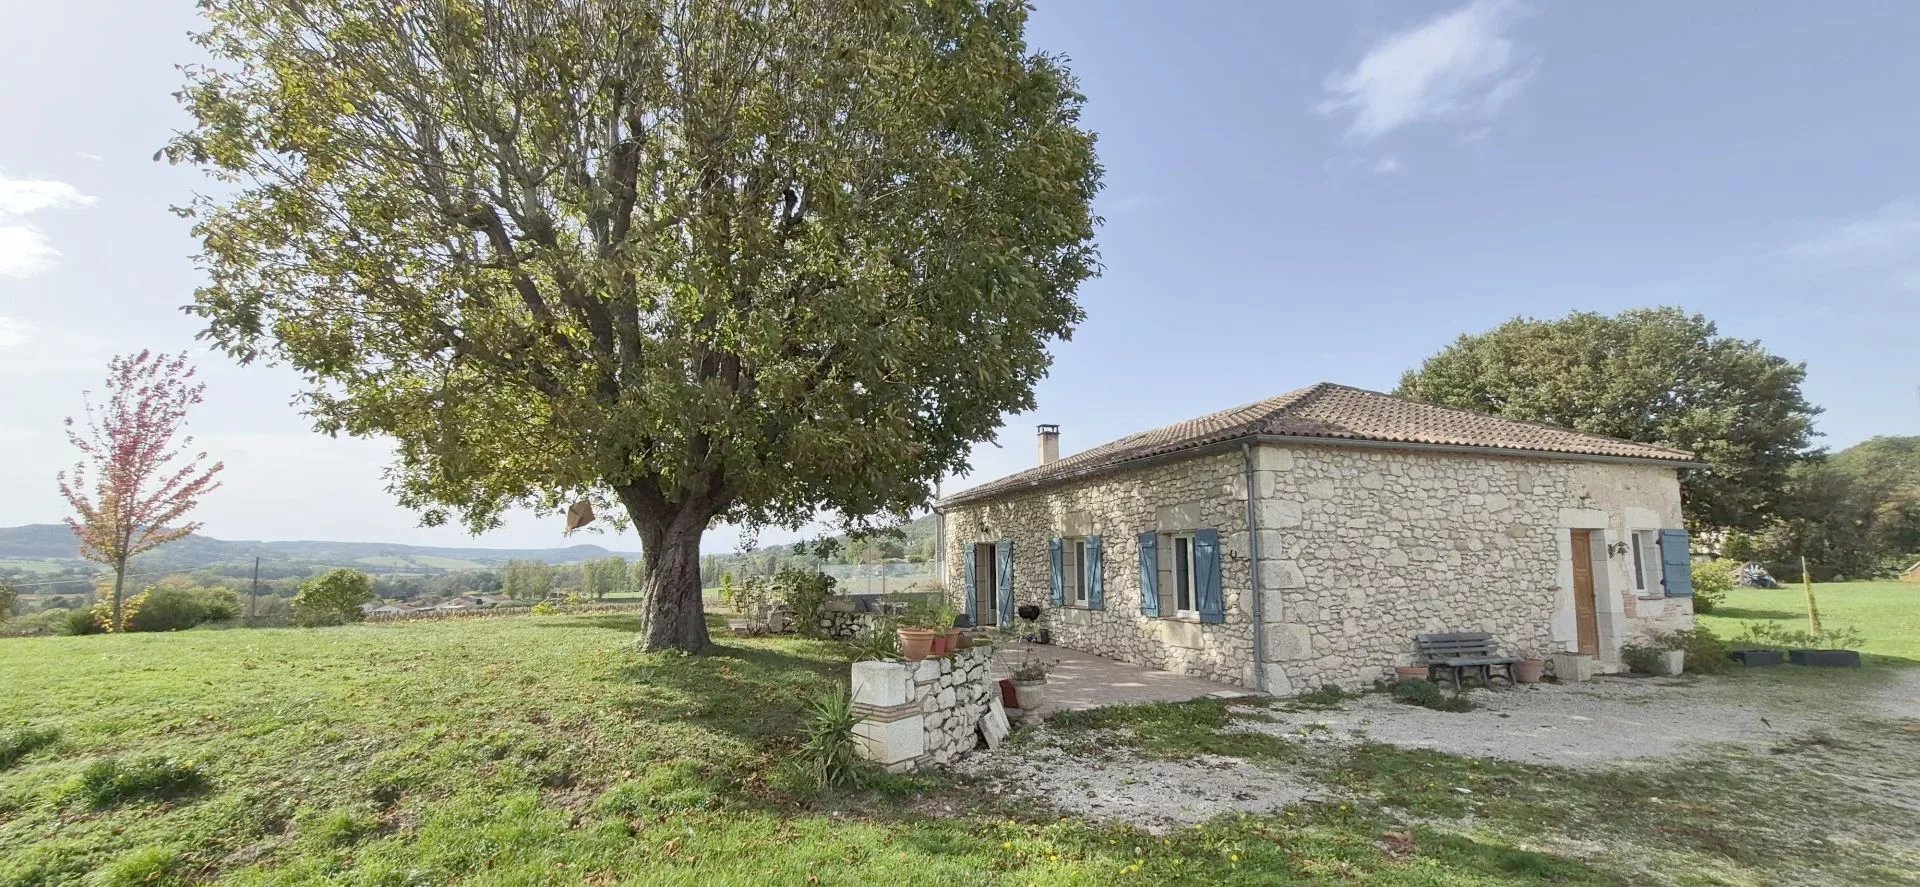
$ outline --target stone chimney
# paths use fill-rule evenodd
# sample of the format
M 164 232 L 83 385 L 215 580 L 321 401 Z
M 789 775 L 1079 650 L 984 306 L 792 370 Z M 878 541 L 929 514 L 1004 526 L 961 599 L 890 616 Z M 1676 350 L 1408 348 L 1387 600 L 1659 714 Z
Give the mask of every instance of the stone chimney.
M 1059 457 L 1059 441 L 1060 433 L 1059 426 L 1054 424 L 1040 424 L 1038 428 L 1039 464 L 1044 465 L 1057 461 Z

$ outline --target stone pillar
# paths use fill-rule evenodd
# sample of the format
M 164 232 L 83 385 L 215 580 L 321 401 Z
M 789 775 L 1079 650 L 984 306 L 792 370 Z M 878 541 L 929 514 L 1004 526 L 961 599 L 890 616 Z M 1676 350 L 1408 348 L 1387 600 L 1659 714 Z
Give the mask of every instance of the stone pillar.
M 904 772 L 918 765 L 925 753 L 925 719 L 918 701 L 909 697 L 914 685 L 911 663 L 866 661 L 853 663 L 851 681 L 855 712 L 862 718 L 854 727 L 859 756 L 881 765 L 890 772 Z

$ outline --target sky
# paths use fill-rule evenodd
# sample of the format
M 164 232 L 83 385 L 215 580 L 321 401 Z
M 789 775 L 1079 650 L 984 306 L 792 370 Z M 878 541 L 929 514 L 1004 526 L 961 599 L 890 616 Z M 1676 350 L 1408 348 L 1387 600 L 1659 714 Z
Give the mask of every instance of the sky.
M 1806 395 L 1823 408 L 1821 444 L 1837 449 L 1882 434 L 1920 434 L 1920 108 L 1912 89 L 1920 79 L 1920 5 L 1899 2 L 1697 3 L 1194 3 L 1038 0 L 1028 35 L 1033 49 L 1066 55 L 1082 86 L 1107 179 L 1097 204 L 1103 275 L 1079 291 L 1088 319 L 1055 353 L 1034 413 L 1010 416 L 999 440 L 975 447 L 972 473 L 945 482 L 949 493 L 1032 465 L 1036 423 L 1062 425 L 1062 453 L 1324 380 L 1389 391 L 1403 372 L 1456 338 L 1512 318 L 1676 304 L 1807 367 Z M 55 521 L 66 512 L 53 476 L 74 461 L 60 428 L 117 352 L 194 350 L 209 390 L 190 430 L 228 469 L 198 513 L 207 534 L 228 539 L 324 539 L 531 547 L 586 541 L 637 550 L 633 535 L 563 536 L 560 515 L 511 514 L 503 528 L 475 539 L 456 527 L 425 528 L 385 490 L 389 442 L 320 436 L 290 403 L 299 383 L 287 369 L 237 366 L 195 342 L 196 322 L 181 312 L 198 282 L 188 224 L 167 211 L 206 185 L 196 172 L 151 160 L 186 117 L 171 97 L 196 21 L 191 0 L 0 0 L 0 515 L 0 526 Z M 740 534 L 723 526 L 707 534 L 707 551 L 734 549 Z

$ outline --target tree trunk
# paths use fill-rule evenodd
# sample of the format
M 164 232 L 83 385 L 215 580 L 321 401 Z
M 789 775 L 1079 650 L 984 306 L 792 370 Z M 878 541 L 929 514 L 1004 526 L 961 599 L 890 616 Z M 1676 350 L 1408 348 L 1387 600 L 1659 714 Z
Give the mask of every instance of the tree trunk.
M 123 633 L 125 629 L 123 614 L 124 592 L 124 584 L 126 568 L 126 560 L 120 560 L 115 567 L 115 583 L 110 615 L 110 629 L 112 633 Z
M 649 652 L 671 649 L 697 653 L 711 644 L 705 617 L 699 568 L 700 542 L 708 520 L 684 511 L 663 520 L 646 521 L 634 514 L 642 539 L 644 559 L 642 584 L 643 610 L 642 648 Z

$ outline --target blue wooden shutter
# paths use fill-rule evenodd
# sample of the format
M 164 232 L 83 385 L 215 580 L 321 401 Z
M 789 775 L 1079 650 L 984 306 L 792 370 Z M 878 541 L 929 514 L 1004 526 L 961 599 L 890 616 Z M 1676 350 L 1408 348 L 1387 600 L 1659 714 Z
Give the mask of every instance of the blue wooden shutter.
M 1658 546 L 1661 554 L 1662 568 L 1662 583 L 1667 597 L 1693 597 L 1693 588 L 1691 578 L 1691 555 L 1687 531 L 1683 529 L 1661 529 L 1658 535 Z
M 1064 598 L 1062 554 L 1063 544 L 1062 539 L 1056 537 L 1049 540 L 1050 574 L 1050 603 L 1056 607 L 1063 606 L 1065 602 Z
M 972 624 L 979 626 L 978 601 L 976 579 L 976 547 L 971 544 L 963 546 L 964 602 L 964 609 Z
M 1103 564 L 1101 536 L 1088 536 L 1086 543 L 1086 560 L 1087 606 L 1091 609 L 1104 609 L 1104 595 Z
M 1011 625 L 1014 619 L 1013 544 L 1010 540 L 998 543 L 997 570 L 998 574 L 999 620 L 1002 625 Z
M 1150 532 L 1138 536 L 1141 597 L 1141 611 L 1143 615 L 1157 618 L 1160 614 L 1158 584 L 1157 535 Z
M 1224 607 L 1221 576 L 1220 542 L 1218 531 L 1210 528 L 1194 531 L 1193 539 L 1194 579 L 1197 589 L 1197 604 L 1201 622 L 1221 624 L 1224 620 Z

